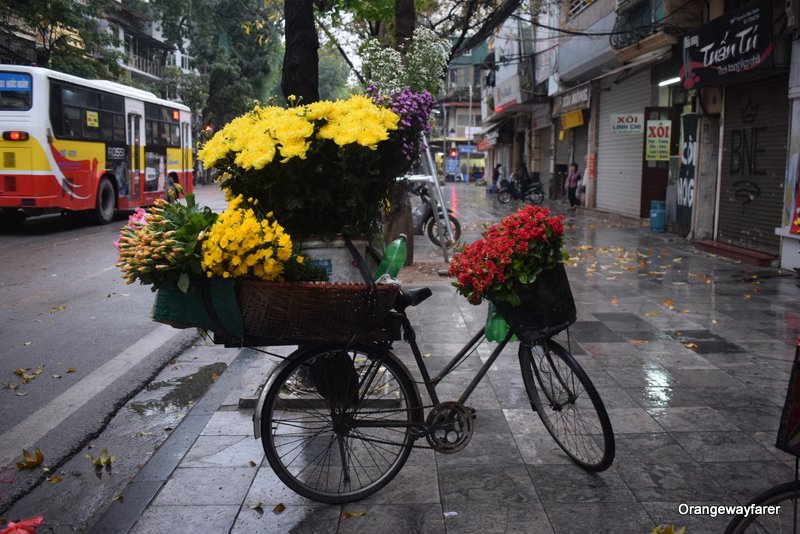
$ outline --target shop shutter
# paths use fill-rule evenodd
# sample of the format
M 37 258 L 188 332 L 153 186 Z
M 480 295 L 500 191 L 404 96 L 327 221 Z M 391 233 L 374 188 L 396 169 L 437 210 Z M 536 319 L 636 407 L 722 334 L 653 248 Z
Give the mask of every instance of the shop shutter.
M 634 113 L 643 114 L 646 106 L 651 105 L 651 95 L 650 70 L 648 69 L 620 83 L 613 83 L 614 77 L 604 80 L 601 87 L 598 111 L 599 122 L 598 127 L 597 178 L 597 209 L 622 214 L 638 218 L 640 214 L 642 164 L 644 135 L 628 135 L 611 133 L 611 115 L 621 113 Z
M 588 142 L 588 127 L 584 125 L 574 129 L 574 137 L 572 161 L 578 164 L 581 174 L 585 173 L 587 164 Z
M 725 94 L 725 107 L 717 241 L 778 256 L 780 249 L 780 238 L 774 234 L 774 228 L 782 226 L 783 195 L 787 156 L 788 123 L 791 112 L 788 96 L 788 76 L 781 75 L 738 86 L 727 87 Z

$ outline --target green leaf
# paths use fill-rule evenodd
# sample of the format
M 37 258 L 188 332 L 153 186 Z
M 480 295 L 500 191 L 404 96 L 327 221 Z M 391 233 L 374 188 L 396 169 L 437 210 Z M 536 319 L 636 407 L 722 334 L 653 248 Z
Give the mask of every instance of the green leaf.
M 185 273 L 181 273 L 178 279 L 177 286 L 183 293 L 187 293 L 190 285 L 190 280 L 189 276 Z
M 528 284 L 528 276 L 524 273 L 522 274 L 520 274 L 518 278 L 520 283 L 524 285 Z

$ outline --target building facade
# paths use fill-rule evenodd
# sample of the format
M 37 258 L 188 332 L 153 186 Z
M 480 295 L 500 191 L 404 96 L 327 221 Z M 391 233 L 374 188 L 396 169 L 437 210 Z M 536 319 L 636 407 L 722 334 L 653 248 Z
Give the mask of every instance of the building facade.
M 669 230 L 719 251 L 742 252 L 763 258 L 779 258 L 783 267 L 800 267 L 799 225 L 791 225 L 798 217 L 800 168 L 800 64 L 792 38 L 800 20 L 799 2 L 711 0 L 707 2 L 671 0 L 576 0 L 543 8 L 527 29 L 520 26 L 521 17 L 503 27 L 490 44 L 490 58 L 499 65 L 494 70 L 495 93 L 502 83 L 513 83 L 514 74 L 503 73 L 498 59 L 509 54 L 497 51 L 509 41 L 525 42 L 527 34 L 533 38 L 531 91 L 519 90 L 520 100 L 511 106 L 484 105 L 483 143 L 491 146 L 490 156 L 513 168 L 521 157 L 549 188 L 551 199 L 563 192 L 562 179 L 567 164 L 575 162 L 586 180 L 585 205 L 610 213 L 647 219 L 654 202 L 665 202 Z

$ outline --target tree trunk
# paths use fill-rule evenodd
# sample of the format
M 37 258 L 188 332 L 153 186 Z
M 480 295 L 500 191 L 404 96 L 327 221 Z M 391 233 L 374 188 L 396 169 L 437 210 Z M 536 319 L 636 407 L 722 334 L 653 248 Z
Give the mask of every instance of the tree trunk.
M 319 43 L 314 21 L 312 0 L 286 0 L 284 4 L 285 30 L 285 52 L 282 70 L 281 87 L 283 94 L 287 98 L 292 95 L 302 98 L 302 104 L 308 104 L 319 100 L 318 83 L 318 53 Z
M 415 26 L 416 13 L 415 12 L 414 0 L 395 0 L 395 48 L 399 50 L 404 50 L 406 46 L 412 39 Z

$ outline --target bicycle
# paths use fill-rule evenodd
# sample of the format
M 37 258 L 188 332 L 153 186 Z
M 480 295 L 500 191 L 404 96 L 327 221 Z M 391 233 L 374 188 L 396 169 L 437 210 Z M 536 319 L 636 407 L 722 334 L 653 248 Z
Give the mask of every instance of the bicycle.
M 401 290 L 393 310 L 385 319 L 385 328 L 359 343 L 324 343 L 299 348 L 275 368 L 261 394 L 254 416 L 255 436 L 261 438 L 269 464 L 282 482 L 300 495 L 319 502 L 337 504 L 360 500 L 380 490 L 400 471 L 418 440 L 425 439 L 429 447 L 441 453 L 456 453 L 468 445 L 473 431 L 475 411 L 464 404 L 512 338 L 511 330 L 494 350 L 456 401 L 440 401 L 435 387 L 474 352 L 485 336 L 483 327 L 450 361 L 438 375 L 431 378 L 416 340 L 416 333 L 405 311 L 410 307 L 417 306 L 433 294 L 429 288 Z M 611 423 L 598 391 L 570 352 L 550 336 L 520 344 L 518 356 L 529 402 L 561 449 L 577 464 L 590 471 L 603 471 L 611 465 L 616 450 Z M 402 361 L 391 351 L 392 342 L 402 339 L 408 342 L 431 404 L 424 407 L 417 383 Z
M 792 368 L 776 444 L 776 448 L 795 455 L 795 479 L 770 488 L 752 499 L 745 508 L 748 513 L 736 514 L 726 528 L 725 534 L 768 533 L 800 532 L 800 510 L 797 505 L 800 494 L 800 428 L 798 424 L 800 413 L 800 338 L 798 338 L 795 357 Z

